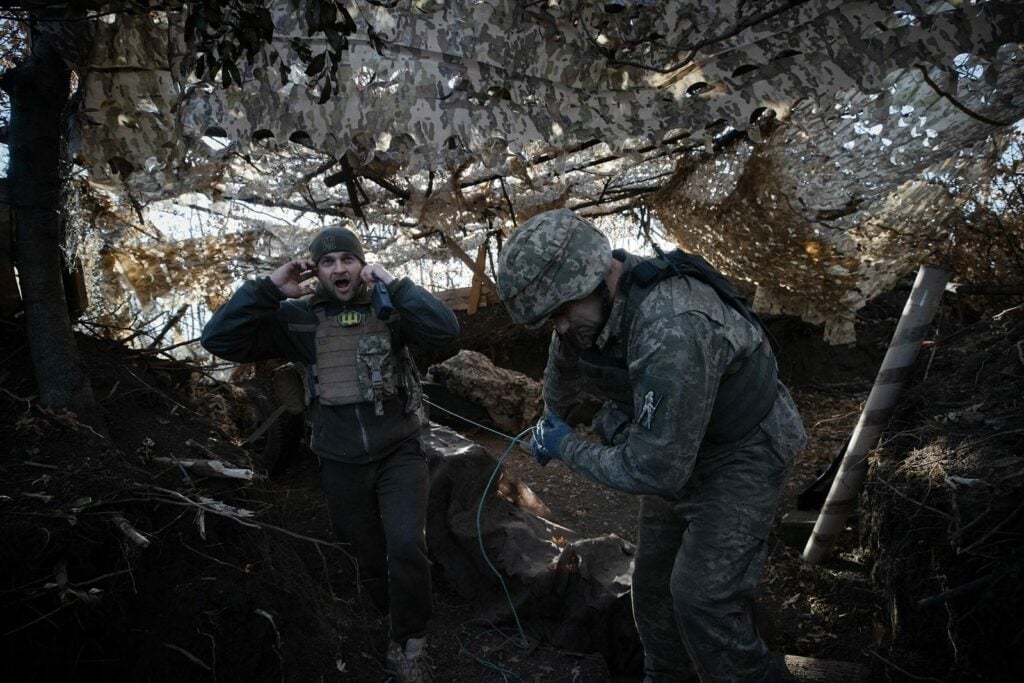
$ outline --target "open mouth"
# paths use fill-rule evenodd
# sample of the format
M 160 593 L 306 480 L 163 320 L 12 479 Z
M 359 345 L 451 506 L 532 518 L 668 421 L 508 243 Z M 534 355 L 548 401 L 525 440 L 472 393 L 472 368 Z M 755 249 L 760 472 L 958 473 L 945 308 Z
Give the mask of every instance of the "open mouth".
M 335 295 L 343 301 L 347 301 L 355 294 L 357 283 L 350 275 L 339 275 L 330 280 L 334 290 Z

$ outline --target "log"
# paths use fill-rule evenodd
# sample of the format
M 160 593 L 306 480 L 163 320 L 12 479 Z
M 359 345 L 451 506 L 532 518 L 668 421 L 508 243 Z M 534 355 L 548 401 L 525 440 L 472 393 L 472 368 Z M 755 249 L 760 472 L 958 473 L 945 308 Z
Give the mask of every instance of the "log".
M 429 380 L 443 386 L 447 391 L 472 403 L 487 411 L 492 423 L 507 433 L 515 434 L 534 424 L 540 416 L 543 405 L 541 384 L 521 373 L 497 367 L 484 355 L 464 348 L 459 353 L 443 362 L 429 367 L 427 375 Z
M 804 560 L 811 564 L 820 563 L 829 555 L 849 515 L 856 507 L 859 495 L 868 471 L 867 455 L 876 445 L 891 416 L 906 378 L 917 356 L 923 338 L 938 308 L 942 293 L 950 273 L 937 267 L 923 265 L 920 269 L 857 425 L 851 436 L 817 521 L 803 553 Z
M 789 672 L 789 680 L 810 683 L 858 683 L 866 679 L 866 672 L 863 666 L 855 663 L 832 660 L 825 660 L 792 655 L 785 655 L 785 664 Z
M 187 469 L 193 473 L 200 476 L 231 479 L 252 480 L 254 475 L 251 469 L 234 467 L 219 460 L 191 459 L 181 459 L 158 456 L 152 458 L 152 462 L 160 465 L 171 466 L 178 465 Z

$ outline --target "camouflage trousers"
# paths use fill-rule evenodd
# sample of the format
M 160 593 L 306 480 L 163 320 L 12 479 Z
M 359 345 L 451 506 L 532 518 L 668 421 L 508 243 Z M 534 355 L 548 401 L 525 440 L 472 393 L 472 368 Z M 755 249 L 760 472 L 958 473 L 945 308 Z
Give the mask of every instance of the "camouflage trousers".
M 645 652 L 645 681 L 776 681 L 783 673 L 754 626 L 752 610 L 767 551 L 767 538 L 789 465 L 806 440 L 799 418 L 787 394 L 766 421 L 742 442 L 717 453 L 707 453 L 680 495 L 671 501 L 657 496 L 644 496 L 641 505 L 639 536 L 632 591 L 635 618 Z

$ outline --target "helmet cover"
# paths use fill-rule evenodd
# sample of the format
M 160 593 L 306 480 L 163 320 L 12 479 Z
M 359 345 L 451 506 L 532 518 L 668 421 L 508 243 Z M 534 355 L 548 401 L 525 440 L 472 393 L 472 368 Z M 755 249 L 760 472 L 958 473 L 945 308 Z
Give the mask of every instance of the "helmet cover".
M 541 212 L 524 222 L 505 244 L 499 256 L 498 292 L 514 321 L 533 327 L 542 326 L 550 314 L 562 304 L 585 297 L 595 290 L 607 274 L 612 257 L 610 244 L 606 236 L 590 223 L 567 208 Z

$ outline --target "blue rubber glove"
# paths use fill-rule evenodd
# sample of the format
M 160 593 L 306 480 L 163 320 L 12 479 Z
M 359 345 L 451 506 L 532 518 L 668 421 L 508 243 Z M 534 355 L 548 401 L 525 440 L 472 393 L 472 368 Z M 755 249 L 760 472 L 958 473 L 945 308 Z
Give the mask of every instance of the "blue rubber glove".
M 564 440 L 573 430 L 569 425 L 556 415 L 552 414 L 545 414 L 537 424 L 534 430 L 531 442 L 531 452 L 539 464 L 544 466 L 552 459 L 560 459 L 560 449 Z

